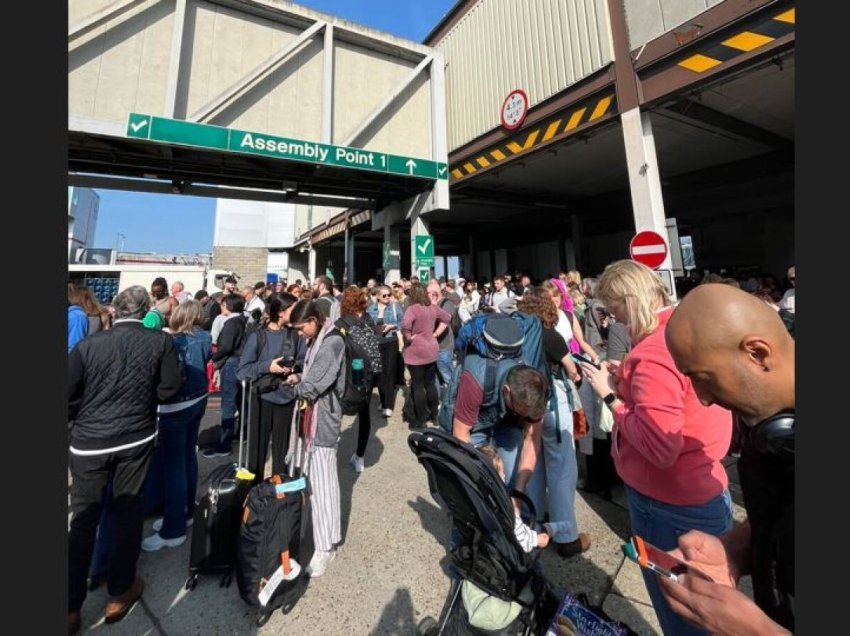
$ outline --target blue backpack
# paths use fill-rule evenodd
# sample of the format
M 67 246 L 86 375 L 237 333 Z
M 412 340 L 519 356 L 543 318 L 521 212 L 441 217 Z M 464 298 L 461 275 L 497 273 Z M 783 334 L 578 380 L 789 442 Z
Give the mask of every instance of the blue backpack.
M 517 311 L 510 315 L 499 313 L 478 315 L 467 321 L 459 331 L 456 342 L 459 363 L 455 368 L 444 399 L 441 404 L 438 416 L 439 425 L 450 434 L 453 430 L 454 408 L 460 379 L 464 371 L 468 371 L 482 388 L 484 397 L 479 413 L 479 420 L 471 430 L 477 432 L 491 428 L 505 415 L 506 409 L 503 401 L 501 389 L 511 369 L 522 364 L 533 367 L 549 378 L 542 346 L 542 326 L 538 318 Z

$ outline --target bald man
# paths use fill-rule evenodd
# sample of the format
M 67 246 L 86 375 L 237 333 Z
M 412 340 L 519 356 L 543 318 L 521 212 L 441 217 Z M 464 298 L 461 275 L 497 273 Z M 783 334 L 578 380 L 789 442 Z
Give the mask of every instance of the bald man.
M 703 405 L 717 404 L 735 412 L 747 429 L 738 468 L 748 519 L 720 538 L 693 530 L 679 537 L 679 549 L 671 552 L 709 574 L 717 583 L 710 583 L 694 576 L 682 576 L 679 583 L 661 579 L 662 589 L 673 610 L 688 620 L 712 632 L 726 634 L 776 634 L 794 630 L 794 470 L 795 343 L 776 311 L 750 294 L 724 284 L 704 284 L 688 293 L 674 312 L 666 327 L 665 340 L 678 369 L 690 379 Z M 741 576 L 752 574 L 755 603 L 735 589 Z

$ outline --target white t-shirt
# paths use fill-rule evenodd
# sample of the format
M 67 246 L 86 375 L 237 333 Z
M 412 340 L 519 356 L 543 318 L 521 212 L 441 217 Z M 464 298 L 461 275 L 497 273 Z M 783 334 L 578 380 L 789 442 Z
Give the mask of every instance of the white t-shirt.
M 795 314 L 795 288 L 791 288 L 787 290 L 780 301 L 779 305 L 780 309 L 787 309 L 790 313 Z
M 563 310 L 559 308 L 558 311 L 558 321 L 555 326 L 555 330 L 564 338 L 565 342 L 569 344 L 570 341 L 573 337 L 573 330 L 571 321 Z

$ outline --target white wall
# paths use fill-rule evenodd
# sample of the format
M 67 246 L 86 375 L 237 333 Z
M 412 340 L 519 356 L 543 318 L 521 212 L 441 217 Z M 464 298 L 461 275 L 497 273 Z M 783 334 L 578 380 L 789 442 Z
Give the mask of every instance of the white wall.
M 215 229 L 213 241 L 214 246 L 231 247 L 251 247 L 278 248 L 291 246 L 294 240 L 295 224 L 295 204 L 235 200 L 231 199 L 218 199 L 216 205 Z

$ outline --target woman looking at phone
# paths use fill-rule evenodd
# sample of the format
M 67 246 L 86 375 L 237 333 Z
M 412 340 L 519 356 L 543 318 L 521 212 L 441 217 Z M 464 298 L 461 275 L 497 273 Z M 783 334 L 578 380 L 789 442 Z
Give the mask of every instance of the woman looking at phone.
M 404 312 L 400 304 L 395 300 L 389 287 L 383 285 L 378 287 L 376 296 L 377 302 L 369 305 L 366 311 L 375 324 L 376 332 L 380 340 L 380 347 L 382 362 L 382 371 L 378 380 L 378 387 L 383 417 L 391 417 L 394 408 L 396 387 L 399 370 L 403 368 L 397 335 L 397 331 L 400 327 L 404 316 Z
M 250 412 L 248 469 L 255 474 L 255 484 L 263 481 L 270 437 L 272 446 L 272 474 L 284 474 L 286 470 L 285 458 L 287 454 L 294 407 L 294 393 L 287 387 L 281 388 L 280 383 L 288 374 L 300 370 L 303 363 L 305 344 L 297 332 L 288 326 L 290 315 L 297 298 L 288 292 L 279 295 L 274 294 L 269 298 L 260 326 L 248 332 L 239 361 L 237 376 L 239 380 L 251 380 L 253 389 L 245 401 L 251 400 Z
M 729 446 L 732 426 L 731 412 L 716 405 L 703 407 L 688 377 L 679 372 L 665 343 L 664 330 L 673 310 L 672 301 L 658 276 L 650 268 L 631 260 L 620 260 L 608 266 L 599 280 L 597 296 L 616 319 L 627 327 L 633 348 L 621 363 L 606 361 L 600 369 L 585 363 L 581 364 L 583 375 L 613 413 L 612 452 L 617 470 L 624 483 L 628 501 L 632 533 L 663 550 L 677 548 L 679 535 L 693 528 L 719 537 L 732 527 L 732 513 L 727 474 L 721 462 Z M 674 613 L 662 594 L 655 574 L 643 571 L 644 580 L 664 634 L 705 634 Z
M 301 300 L 293 307 L 290 318 L 292 326 L 306 339 L 307 345 L 303 373 L 293 373 L 287 376 L 285 383 L 293 387 L 296 395 L 310 403 L 304 415 L 307 431 L 305 468 L 313 493 L 311 500 L 315 552 L 307 570 L 312 579 L 321 576 L 336 554 L 336 546 L 341 540 L 341 518 L 339 481 L 337 465 L 337 454 L 342 416 L 342 407 L 339 396 L 345 389 L 345 344 L 330 319 L 325 319 L 313 300 Z

